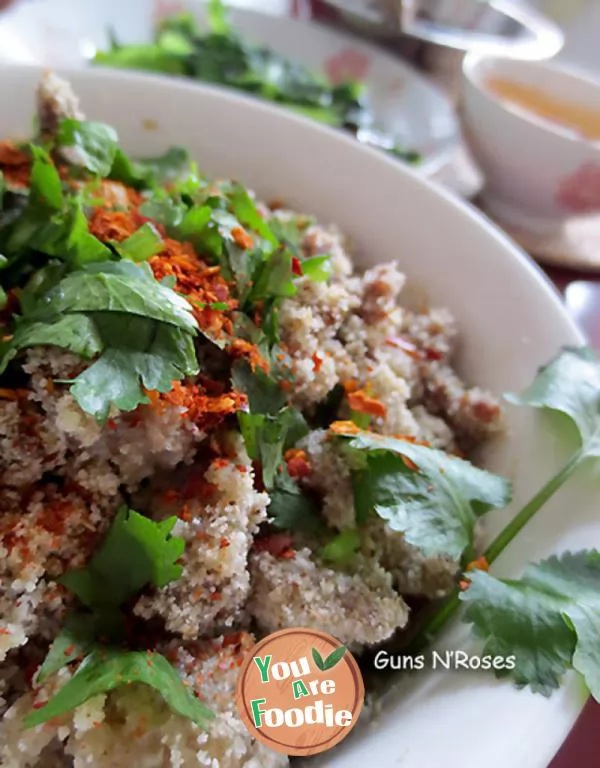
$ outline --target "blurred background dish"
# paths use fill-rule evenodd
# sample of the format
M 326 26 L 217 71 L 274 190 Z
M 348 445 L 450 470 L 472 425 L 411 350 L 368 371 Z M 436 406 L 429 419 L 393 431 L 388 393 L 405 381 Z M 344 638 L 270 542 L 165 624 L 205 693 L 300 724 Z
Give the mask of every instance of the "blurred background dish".
M 559 64 L 525 62 L 468 54 L 464 64 L 463 118 L 467 140 L 486 178 L 483 200 L 486 210 L 503 221 L 529 231 L 547 234 L 557 230 L 571 217 L 600 213 L 600 83 L 570 72 Z
M 373 116 L 373 127 L 363 138 L 372 143 L 381 136 L 390 137 L 403 149 L 417 151 L 423 158 L 416 170 L 427 176 L 437 172 L 447 164 L 461 145 L 459 122 L 447 97 L 433 86 L 411 66 L 368 44 L 342 33 L 278 15 L 267 15 L 236 7 L 231 9 L 231 23 L 243 39 L 266 46 L 273 51 L 326 76 L 333 83 L 350 79 L 362 82 Z M 107 0 L 101 4 L 75 3 L 70 0 L 41 0 L 37 2 L 18 2 L 0 18 L 0 59 L 49 65 L 85 65 L 97 52 L 109 48 L 111 34 L 121 43 L 146 43 L 152 40 L 156 23 L 166 16 L 189 9 L 203 29 L 208 28 L 205 6 L 199 2 L 165 2 L 161 0 Z
M 529 4 L 517 1 L 493 0 L 486 2 L 479 0 L 326 0 L 326 4 L 333 6 L 342 13 L 345 19 L 363 29 L 368 28 L 374 35 L 397 36 L 401 33 L 410 37 L 465 51 L 484 51 L 489 54 L 513 56 L 523 59 L 540 60 L 553 57 L 561 48 L 565 39 L 559 27 Z

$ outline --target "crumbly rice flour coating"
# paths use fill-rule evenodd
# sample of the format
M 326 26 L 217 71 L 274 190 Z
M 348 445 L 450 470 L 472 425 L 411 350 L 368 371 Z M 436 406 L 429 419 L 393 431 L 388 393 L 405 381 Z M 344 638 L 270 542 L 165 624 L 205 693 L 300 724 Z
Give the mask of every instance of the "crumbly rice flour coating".
M 278 467 L 316 507 L 322 532 L 276 531 L 263 470 L 242 438 L 235 412 L 248 409 L 247 393 L 230 390 L 232 362 L 245 358 L 254 374 L 263 362 L 258 345 L 237 337 L 225 364 L 216 336 L 195 340 L 198 347 L 205 343 L 203 364 L 227 371 L 227 382 L 211 380 L 206 371 L 173 384 L 172 393 L 144 390 L 144 402 L 127 413 L 112 407 L 105 423 L 84 412 L 66 384 L 92 363 L 54 346 L 39 346 L 20 351 L 16 361 L 18 386 L 0 388 L 0 767 L 9 768 L 283 768 L 289 760 L 254 741 L 240 720 L 233 703 L 237 674 L 244 657 L 259 637 L 285 627 L 310 626 L 329 632 L 356 651 L 384 642 L 410 622 L 409 596 L 432 599 L 446 595 L 455 585 L 459 563 L 443 557 L 427 558 L 377 517 L 363 527 L 359 549 L 346 561 L 334 565 L 322 557 L 323 543 L 356 526 L 350 460 L 327 429 L 332 420 L 353 418 L 356 402 L 366 409 L 371 431 L 414 438 L 446 451 L 468 452 L 501 428 L 500 406 L 490 394 L 464 383 L 452 367 L 458 329 L 450 313 L 440 308 L 413 312 L 400 305 L 406 279 L 400 263 L 378 264 L 361 274 L 354 270 L 348 244 L 337 229 L 303 221 L 293 268 L 297 293 L 280 302 L 278 320 L 282 346 L 294 372 L 287 399 L 312 423 L 307 435 L 287 449 Z M 157 691 L 137 683 L 95 696 L 70 712 L 35 728 L 23 729 L 22 718 L 70 681 L 77 667 L 71 663 L 40 685 L 36 672 L 76 598 L 58 583 L 63 573 L 84 567 L 97 550 L 122 503 L 154 521 L 176 517 L 172 534 L 184 541 L 181 577 L 162 587 L 146 586 L 126 608 L 132 627 L 172 663 L 183 680 L 216 713 L 205 729 L 169 709 Z M 219 267 L 202 262 L 190 246 L 169 239 L 153 268 L 176 282 L 181 296 L 201 288 L 215 294 L 189 302 L 207 337 L 234 322 L 223 314 L 231 295 Z M 41 134 L 52 137 L 62 118 L 83 118 L 69 85 L 49 74 L 38 91 Z M 97 217 L 127 225 L 124 237 L 139 226 L 141 193 L 115 181 L 101 182 L 104 204 Z M 331 277 L 321 282 L 302 276 L 302 259 L 328 254 Z M 263 218 L 294 226 L 296 214 L 256 204 Z M 327 424 L 316 426 L 319 409 L 335 390 L 343 393 Z M 255 241 L 239 226 L 228 234 L 242 251 Z M 68 163 L 81 163 L 81 156 L 64 146 L 57 154 Z

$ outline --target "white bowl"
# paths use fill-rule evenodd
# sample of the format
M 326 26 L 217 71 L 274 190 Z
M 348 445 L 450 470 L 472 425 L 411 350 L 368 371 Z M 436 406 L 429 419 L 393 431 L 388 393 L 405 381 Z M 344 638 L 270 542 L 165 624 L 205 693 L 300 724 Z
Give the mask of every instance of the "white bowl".
M 448 98 L 410 65 L 378 48 L 342 32 L 282 15 L 268 15 L 267 10 L 275 11 L 275 3 L 263 0 L 255 6 L 265 12 L 248 10 L 248 0 L 235 0 L 230 10 L 231 23 L 243 38 L 268 47 L 293 61 L 334 78 L 351 76 L 363 82 L 377 125 L 404 147 L 418 151 L 423 157 L 417 172 L 430 177 L 450 164 L 461 144 L 460 127 L 454 110 Z M 77 2 L 70 0 L 46 0 L 40 3 L 19 2 L 0 16 L 0 61 L 30 63 L 52 67 L 87 65 L 96 52 L 109 47 L 111 30 L 121 43 L 138 43 L 151 41 L 157 18 L 187 7 L 203 30 L 208 28 L 206 5 L 198 0 L 172 0 L 168 2 L 153 0 L 105 0 L 101 3 Z
M 553 63 L 531 63 L 469 54 L 463 64 L 463 115 L 466 138 L 486 177 L 486 185 L 483 195 L 486 209 L 503 220 L 529 230 L 545 231 L 558 227 L 569 216 L 600 212 L 600 143 L 579 138 L 565 128 L 536 117 L 534 113 L 507 103 L 492 93 L 485 83 L 491 75 L 535 86 L 561 100 L 600 109 L 600 84 Z
M 569 319 L 558 296 L 537 267 L 496 228 L 474 210 L 382 154 L 360 146 L 353 139 L 273 107 L 225 91 L 164 79 L 105 70 L 81 70 L 68 73 L 90 117 L 114 124 L 127 150 L 138 155 L 155 155 L 174 143 L 188 146 L 206 173 L 233 176 L 255 188 L 262 197 L 282 199 L 299 210 L 317 214 L 323 222 L 337 222 L 356 242 L 359 265 L 397 259 L 415 290 L 453 311 L 463 332 L 458 366 L 464 376 L 498 393 L 523 388 L 563 344 L 580 344 L 583 339 Z M 430 768 L 437 765 L 459 768 L 501 768 L 545 768 L 567 734 L 585 702 L 579 682 L 573 677 L 549 700 L 475 672 L 424 672 L 402 679 L 386 697 L 376 727 L 357 727 L 340 748 L 323 756 L 328 767 L 359 768 L 375 763 L 380 768 Z M 597 483 L 584 473 L 562 491 L 525 530 L 497 563 L 496 573 L 518 575 L 526 563 L 565 549 L 600 545 L 600 521 L 597 514 Z M 561 465 L 565 455 L 542 416 L 532 411 L 508 408 L 508 437 L 499 441 L 486 463 L 512 478 L 516 487 L 514 507 L 490 517 L 488 533 L 491 537 Z M 0 100 L 6 107 L 0 115 L 0 136 L 29 134 L 39 69 L 26 67 L 0 68 Z M 446 634 L 444 643 L 469 651 L 465 626 L 458 624 Z

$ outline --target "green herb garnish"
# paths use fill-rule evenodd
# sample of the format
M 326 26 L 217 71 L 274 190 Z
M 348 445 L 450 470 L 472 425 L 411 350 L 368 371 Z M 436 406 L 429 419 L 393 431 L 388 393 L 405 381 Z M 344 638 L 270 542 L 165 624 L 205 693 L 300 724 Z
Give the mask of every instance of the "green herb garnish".
M 127 651 L 115 643 L 106 645 L 107 638 L 119 639 L 124 633 L 124 615 L 121 611 L 123 604 L 137 595 L 147 584 L 160 588 L 180 577 L 182 569 L 177 562 L 185 549 L 185 541 L 170 534 L 177 518 L 155 522 L 123 506 L 117 514 L 102 544 L 84 568 L 64 574 L 59 581 L 77 596 L 87 611 L 79 611 L 68 616 L 61 631 L 52 644 L 38 674 L 38 681 L 42 683 L 65 666 L 83 657 L 80 665 L 71 679 L 42 707 L 28 714 L 24 720 L 24 727 L 34 727 L 73 710 L 94 696 L 130 683 L 145 684 L 157 690 L 173 711 L 200 724 L 213 716 L 210 710 L 188 690 L 171 664 L 160 654 L 154 651 Z

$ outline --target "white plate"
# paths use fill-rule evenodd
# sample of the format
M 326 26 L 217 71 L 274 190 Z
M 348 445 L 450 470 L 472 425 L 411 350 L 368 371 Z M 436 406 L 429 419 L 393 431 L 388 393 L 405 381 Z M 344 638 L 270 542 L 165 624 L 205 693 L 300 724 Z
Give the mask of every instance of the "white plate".
M 466 378 L 498 393 L 521 389 L 531 381 L 538 367 L 553 357 L 561 345 L 583 343 L 554 289 L 536 266 L 495 227 L 472 208 L 381 153 L 360 146 L 352 138 L 257 101 L 222 90 L 172 80 L 90 68 L 70 74 L 90 118 L 114 123 L 128 152 L 155 155 L 175 143 L 188 146 L 204 172 L 220 176 L 234 176 L 254 188 L 264 199 L 281 199 L 298 210 L 318 215 L 323 222 L 335 222 L 356 241 L 356 263 L 364 266 L 396 258 L 413 288 L 424 292 L 432 302 L 451 308 L 462 332 L 458 368 Z M 375 727 L 358 728 L 339 749 L 323 757 L 322 763 L 333 768 L 435 768 L 545 768 L 566 736 L 585 702 L 580 682 L 573 677 L 550 699 L 514 689 L 512 685 L 474 672 L 421 672 L 402 680 L 386 699 Z M 493 570 L 500 575 L 519 575 L 526 563 L 563 550 L 600 546 L 600 518 L 597 512 L 597 479 L 583 473 L 564 487 L 506 551 Z M 513 478 L 516 501 L 508 511 L 490 514 L 487 533 L 491 536 L 548 480 L 566 457 L 543 416 L 531 410 L 507 407 L 508 431 L 486 458 L 486 465 Z M 0 113 L 0 136 L 29 134 L 38 72 L 29 67 L 0 68 L 0 103 L 9 106 Z M 464 626 L 458 625 L 445 635 L 445 644 L 468 650 Z M 158 126 L 149 131 L 149 120 Z
M 448 163 L 460 144 L 460 127 L 451 105 L 444 95 L 407 64 L 347 35 L 282 16 L 269 15 L 232 7 L 232 21 L 243 36 L 256 43 L 264 43 L 279 53 L 333 77 L 354 77 L 365 82 L 377 123 L 403 146 L 423 153 L 424 161 L 418 170 L 429 177 Z M 112 26 L 120 42 L 142 42 L 150 40 L 156 18 L 189 6 L 202 24 L 207 22 L 201 2 L 170 0 L 104 0 L 98 3 L 85 0 L 19 0 L 13 9 L 0 16 L 0 59 L 48 65 L 79 65 L 108 43 L 107 30 Z M 265 2 L 264 10 L 275 10 L 275 2 Z M 257 0 L 256 6 L 263 8 L 261 1 Z

